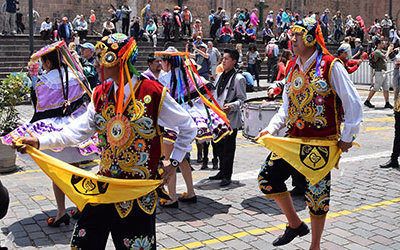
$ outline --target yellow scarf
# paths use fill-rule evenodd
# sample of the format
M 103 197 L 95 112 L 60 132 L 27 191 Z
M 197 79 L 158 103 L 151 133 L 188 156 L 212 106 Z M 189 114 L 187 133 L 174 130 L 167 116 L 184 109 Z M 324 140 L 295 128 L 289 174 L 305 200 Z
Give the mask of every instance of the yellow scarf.
M 326 176 L 338 163 L 342 152 L 337 145 L 339 141 L 335 140 L 323 140 L 299 138 L 275 137 L 268 134 L 258 139 L 257 142 L 269 149 L 280 158 L 282 158 L 307 178 L 313 186 Z
M 98 175 L 73 166 L 53 157 L 49 156 L 38 150 L 32 147 L 27 145 L 27 152 L 43 171 L 47 175 L 51 178 L 54 182 L 69 198 L 77 207 L 81 212 L 87 203 L 103 204 L 116 203 L 135 199 L 145 195 L 156 189 L 161 184 L 162 180 L 132 180 L 112 178 Z

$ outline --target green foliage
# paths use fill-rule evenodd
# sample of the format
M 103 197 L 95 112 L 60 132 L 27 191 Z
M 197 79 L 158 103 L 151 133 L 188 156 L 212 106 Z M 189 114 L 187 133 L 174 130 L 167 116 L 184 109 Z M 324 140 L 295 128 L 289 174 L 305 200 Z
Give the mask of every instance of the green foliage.
M 26 100 L 27 93 L 29 93 L 29 88 L 26 83 L 29 82 L 29 78 L 28 78 L 26 73 L 19 72 L 21 73 L 13 73 L 7 76 L 8 77 L 0 82 L 0 135 L 4 135 L 10 132 L 16 128 L 19 124 L 19 116 L 18 112 L 15 107 L 18 104 Z

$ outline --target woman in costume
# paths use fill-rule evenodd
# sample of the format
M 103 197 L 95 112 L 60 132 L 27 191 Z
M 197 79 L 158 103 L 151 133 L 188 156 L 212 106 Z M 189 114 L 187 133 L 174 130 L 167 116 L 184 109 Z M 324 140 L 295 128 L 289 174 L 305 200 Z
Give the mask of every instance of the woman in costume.
M 203 94 L 207 94 L 212 99 L 212 94 L 205 84 L 205 81 L 198 74 L 196 67 L 189 58 L 189 53 L 180 53 L 173 47 L 169 47 L 165 52 L 155 52 L 156 55 L 163 56 L 162 66 L 165 73 L 159 77 L 159 81 L 170 90 L 170 94 L 190 115 L 195 122 L 197 127 L 196 141 L 200 143 L 212 141 L 216 142 L 220 141 L 223 137 L 231 132 L 229 122 L 221 109 L 210 102 Z M 170 195 L 171 201 L 165 202 L 160 202 L 163 207 L 178 207 L 178 200 L 184 202 L 195 203 L 197 200 L 194 190 L 191 169 L 188 161 L 184 161 L 180 166 L 181 171 L 187 187 L 187 192 L 182 194 L 178 199 L 176 193 L 176 177 L 171 179 L 168 185 L 168 190 Z M 166 128 L 164 141 L 166 141 L 164 153 L 167 160 L 174 141 L 175 128 Z
M 86 111 L 87 104 L 90 100 L 90 91 L 82 81 L 85 81 L 78 64 L 71 55 L 64 42 L 60 41 L 45 47 L 40 50 L 31 56 L 30 67 L 31 77 L 33 80 L 31 97 L 34 108 L 34 114 L 30 122 L 22 125 L 7 135 L 1 138 L 3 144 L 11 145 L 13 139 L 29 135 L 37 137 L 55 131 L 61 131 L 70 124 L 78 117 Z M 45 150 L 46 153 L 63 161 L 77 165 L 81 162 L 95 159 L 97 150 L 93 139 L 88 140 L 76 147 L 60 148 L 56 150 Z M 66 213 L 65 202 L 65 195 L 53 182 L 53 190 L 55 195 L 57 206 L 57 213 L 55 217 L 48 217 L 47 224 L 52 227 L 57 227 L 63 223 L 69 225 L 70 216 Z M 36 76 L 39 59 L 45 72 L 41 76 Z

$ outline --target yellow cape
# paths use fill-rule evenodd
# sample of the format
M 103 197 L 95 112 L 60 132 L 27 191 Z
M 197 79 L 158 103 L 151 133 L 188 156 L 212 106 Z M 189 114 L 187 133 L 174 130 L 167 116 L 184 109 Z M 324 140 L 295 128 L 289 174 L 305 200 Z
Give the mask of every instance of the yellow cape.
M 51 178 L 54 182 L 69 198 L 77 206 L 80 211 L 89 203 L 105 204 L 121 202 L 135 199 L 145 195 L 154 190 L 163 182 L 160 180 L 132 180 L 112 178 L 98 175 L 73 166 L 55 158 L 45 154 L 38 150 L 32 147 L 27 145 L 27 152 L 43 171 L 47 175 Z

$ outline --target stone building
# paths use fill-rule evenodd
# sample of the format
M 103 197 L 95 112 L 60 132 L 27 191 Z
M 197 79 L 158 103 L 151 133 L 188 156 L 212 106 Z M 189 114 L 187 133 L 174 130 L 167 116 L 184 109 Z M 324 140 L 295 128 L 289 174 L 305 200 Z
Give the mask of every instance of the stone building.
M 322 13 L 324 9 L 329 8 L 332 15 L 336 10 L 340 10 L 345 15 L 362 16 L 368 27 L 375 18 L 382 18 L 384 14 L 389 12 L 389 2 L 392 1 L 392 14 L 394 19 L 400 20 L 400 0 L 384 0 L 382 1 L 370 0 L 287 0 L 283 1 L 276 0 L 177 0 L 153 0 L 151 9 L 159 15 L 164 8 L 172 8 L 180 2 L 183 5 L 187 5 L 192 11 L 194 17 L 202 20 L 205 30 L 208 31 L 208 17 L 210 9 L 215 9 L 220 6 L 224 8 L 230 17 L 237 7 L 250 9 L 257 8 L 261 1 L 264 1 L 264 18 L 270 9 L 276 12 L 281 8 L 287 7 L 301 14 L 305 14 L 311 11 L 318 11 Z M 95 10 L 99 21 L 104 22 L 107 17 L 107 10 L 112 3 L 115 7 L 121 4 L 123 0 L 34 0 L 34 9 L 38 11 L 42 17 L 49 16 L 52 18 L 59 17 L 66 15 L 72 19 L 78 14 L 89 15 L 91 9 Z M 145 5 L 147 0 L 127 0 L 133 11 L 132 15 L 137 15 Z M 27 5 L 21 5 L 21 10 L 27 14 Z M 27 3 L 27 1 L 20 1 L 22 2 Z

